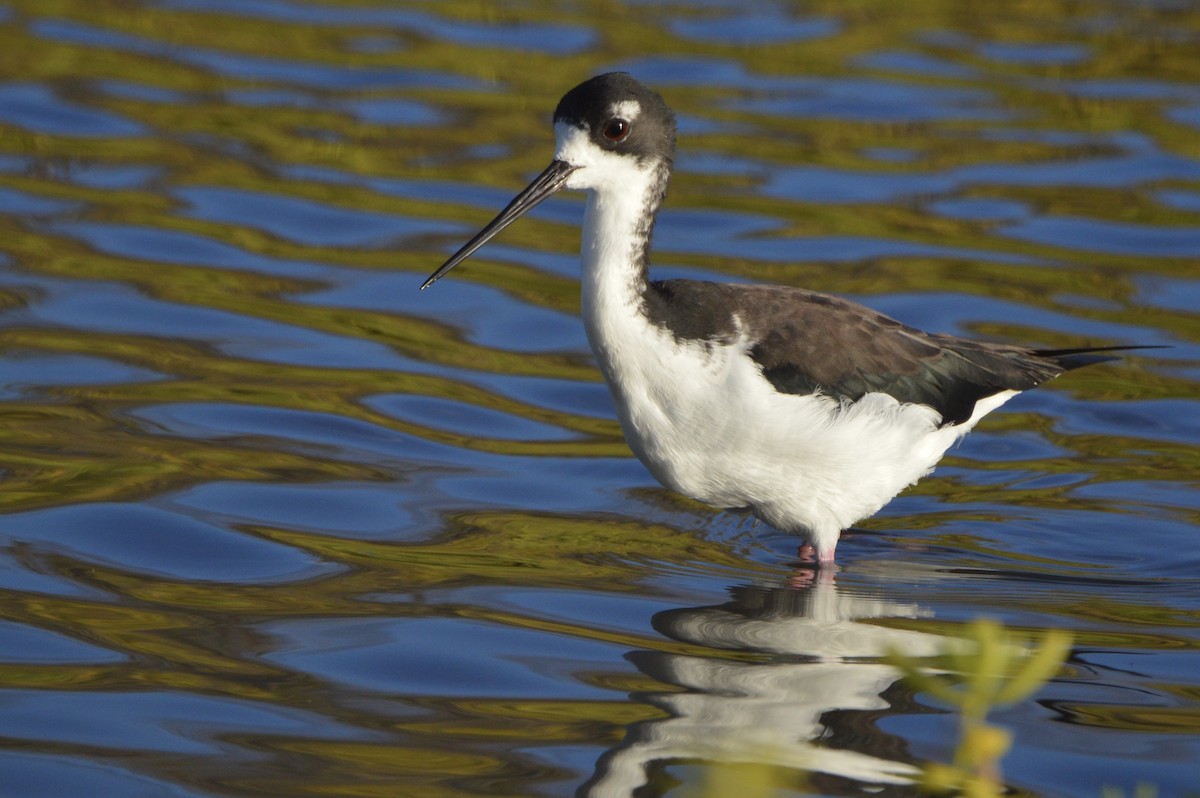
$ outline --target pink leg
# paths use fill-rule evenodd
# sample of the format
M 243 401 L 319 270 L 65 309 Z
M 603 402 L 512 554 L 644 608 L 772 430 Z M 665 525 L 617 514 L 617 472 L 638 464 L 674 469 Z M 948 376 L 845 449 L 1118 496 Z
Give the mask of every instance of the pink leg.
M 806 542 L 799 547 L 798 552 L 798 556 L 801 561 L 807 563 L 815 562 L 818 567 L 833 565 L 835 561 L 835 554 L 837 542 L 835 539 L 831 544 L 818 548 L 813 546 L 810 542 Z
M 798 548 L 798 556 L 802 564 L 793 569 L 787 580 L 787 587 L 794 589 L 808 589 L 818 584 L 834 584 L 835 576 L 839 569 L 834 563 L 832 556 L 827 559 L 820 559 L 815 548 L 810 544 L 806 543 Z

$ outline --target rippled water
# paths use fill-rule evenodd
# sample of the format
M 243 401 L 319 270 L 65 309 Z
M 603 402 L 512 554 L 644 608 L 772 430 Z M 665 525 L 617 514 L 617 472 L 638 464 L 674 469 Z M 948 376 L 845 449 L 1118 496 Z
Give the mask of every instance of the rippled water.
M 890 645 L 924 656 L 980 614 L 1022 629 L 1067 628 L 1076 634 L 1071 661 L 1035 698 L 994 716 L 1016 735 L 1004 776 L 1021 794 L 1097 796 L 1104 785 L 1156 784 L 1163 796 L 1200 790 L 1200 18 L 1188 3 L 573 3 L 11 0 L 0 6 L 0 795 L 12 796 L 651 796 L 694 796 L 747 763 L 777 763 L 778 793 L 910 795 L 918 766 L 950 757 L 956 721 L 940 703 L 907 687 L 877 658 Z M 681 116 L 678 172 L 657 232 L 656 274 L 786 282 L 850 296 L 923 328 L 1051 347 L 1134 343 L 1172 346 L 1070 374 L 995 413 L 936 472 L 842 542 L 837 577 L 807 582 L 793 572 L 795 539 L 664 492 L 627 451 L 577 318 L 578 196 L 555 198 L 429 292 L 420 281 L 548 161 L 554 102 L 583 77 L 624 68 L 660 90 Z

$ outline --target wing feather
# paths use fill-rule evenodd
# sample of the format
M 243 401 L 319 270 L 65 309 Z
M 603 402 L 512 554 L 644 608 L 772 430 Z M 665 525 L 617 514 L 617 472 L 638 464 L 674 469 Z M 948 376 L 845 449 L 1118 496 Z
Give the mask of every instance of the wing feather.
M 749 354 L 775 388 L 781 392 L 803 394 L 817 392 L 854 401 L 871 392 L 884 392 L 900 401 L 927 405 L 940 412 L 944 424 L 957 424 L 970 419 L 977 401 L 1005 390 L 1027 390 L 1071 368 L 1108 358 L 1085 354 L 1098 350 L 1039 351 L 1014 346 L 977 342 L 952 336 L 925 333 L 854 302 L 802 289 L 682 280 L 651 282 L 644 296 L 650 317 L 670 328 L 677 338 L 731 343 L 744 334 L 750 342 Z

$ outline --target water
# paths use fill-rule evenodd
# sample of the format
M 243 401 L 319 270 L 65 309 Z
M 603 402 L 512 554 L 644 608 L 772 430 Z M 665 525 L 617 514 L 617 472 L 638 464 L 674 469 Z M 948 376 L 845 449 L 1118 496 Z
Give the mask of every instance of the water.
M 691 796 L 754 763 L 773 763 L 776 794 L 911 795 L 918 766 L 950 757 L 955 717 L 878 660 L 889 645 L 925 656 L 981 614 L 1026 631 L 1066 627 L 1077 636 L 1069 664 L 1031 699 L 993 715 L 1016 736 L 1004 777 L 1022 795 L 1087 796 L 1145 781 L 1169 796 L 1200 790 L 1200 267 L 1200 15 L 1186 3 L 945 4 L 536 3 L 513 4 L 175 0 L 153 3 L 9 0 L 0 12 L 0 795 L 15 796 Z M 1051 347 L 1132 343 L 1171 346 L 1065 376 L 994 414 L 935 473 L 841 543 L 837 577 L 812 581 L 794 570 L 795 539 L 664 492 L 628 453 L 577 319 L 578 196 L 555 198 L 428 292 L 416 286 L 550 158 L 549 114 L 560 95 L 585 76 L 625 68 L 661 90 L 681 116 L 679 170 L 657 233 L 656 274 L 797 284 L 850 296 L 924 328 Z

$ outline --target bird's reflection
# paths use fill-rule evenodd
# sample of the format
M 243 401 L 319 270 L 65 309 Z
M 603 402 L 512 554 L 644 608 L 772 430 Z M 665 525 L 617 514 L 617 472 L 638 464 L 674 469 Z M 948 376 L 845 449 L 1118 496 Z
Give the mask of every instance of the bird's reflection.
M 646 783 L 653 769 L 672 762 L 699 760 L 715 764 L 768 764 L 837 776 L 867 785 L 909 784 L 918 770 L 898 757 L 882 732 L 855 736 L 854 748 L 828 745 L 836 731 L 827 717 L 836 710 L 878 711 L 889 707 L 882 694 L 901 677 L 896 669 L 878 660 L 892 647 L 914 656 L 932 656 L 940 651 L 946 639 L 938 635 L 877 625 L 871 620 L 927 616 L 918 606 L 840 590 L 832 573 L 818 573 L 810 583 L 781 586 L 746 585 L 731 589 L 731 600 L 721 605 L 664 611 L 652 619 L 658 632 L 679 641 L 725 651 L 755 653 L 758 657 L 715 655 L 711 657 L 637 651 L 628 656 L 643 673 L 681 690 L 633 696 L 668 713 L 668 718 L 631 725 L 624 740 L 601 758 L 592 777 L 577 794 L 597 798 L 630 796 Z

